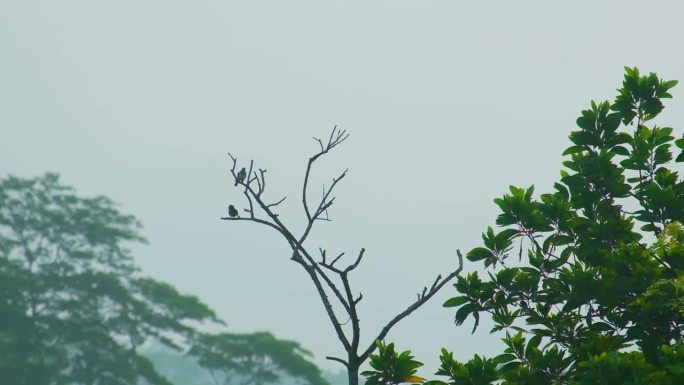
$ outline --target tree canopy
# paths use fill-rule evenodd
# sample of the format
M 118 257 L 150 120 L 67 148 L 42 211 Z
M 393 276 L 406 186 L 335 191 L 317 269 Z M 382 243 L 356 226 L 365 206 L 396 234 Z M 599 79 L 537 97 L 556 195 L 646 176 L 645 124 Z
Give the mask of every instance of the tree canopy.
M 440 370 L 436 374 L 448 377 L 447 381 L 436 380 L 431 384 L 472 385 L 499 384 L 684 384 L 684 182 L 671 161 L 684 162 L 684 135 L 676 140 L 672 128 L 656 126 L 653 121 L 664 110 L 663 99 L 671 97 L 669 91 L 678 82 L 662 80 L 652 73 L 644 76 L 635 68 L 627 68 L 623 83 L 614 102 L 592 102 L 576 121 L 578 129 L 570 133 L 571 146 L 566 149 L 560 181 L 554 184 L 552 191 L 536 196 L 534 187 L 510 187 L 510 192 L 494 201 L 501 211 L 495 222 L 500 230 L 489 227 L 482 235 L 483 245 L 473 249 L 466 255 L 470 261 L 483 263 L 486 278 L 475 272 L 459 277 L 455 285 L 459 295 L 447 300 L 444 306 L 456 308 L 455 321 L 459 326 L 471 317 L 477 330 L 481 313 L 488 314 L 495 326 L 489 332 L 501 334 L 506 347 L 503 353 L 493 358 L 476 356 L 466 363 L 457 362 L 447 350 L 442 350 Z
M 318 367 L 305 358 L 313 356 L 309 351 L 303 348 L 297 342 L 277 339 L 271 334 L 267 332 L 258 332 L 245 334 L 223 333 L 201 335 L 189 351 L 190 356 L 197 357 L 199 364 L 208 369 L 217 385 L 261 385 L 278 382 L 285 375 L 302 380 L 311 385 L 327 385 L 327 381 L 322 376 Z
M 213 311 L 195 297 L 181 294 L 168 284 L 139 275 L 126 244 L 145 241 L 138 231 L 140 224 L 131 216 L 120 213 L 113 202 L 105 197 L 79 198 L 73 190 L 60 184 L 56 174 L 47 174 L 34 179 L 6 178 L 0 182 L 0 310 L 0 371 L 11 384 L 135 384 L 142 380 L 154 384 L 169 384 L 137 350 L 150 337 L 171 346 L 194 331 L 187 322 L 196 321 L 217 321 Z
M 267 333 L 250 335 L 228 334 L 209 335 L 198 332 L 197 326 L 203 322 L 222 323 L 208 306 L 194 296 L 180 293 L 172 285 L 141 275 L 128 248 L 134 242 L 144 242 L 138 221 L 132 216 L 121 213 L 113 202 L 105 197 L 84 198 L 60 183 L 57 174 L 46 174 L 31 180 L 10 176 L 0 181 L 0 383 L 16 385 L 56 385 L 69 384 L 100 385 L 171 384 L 143 353 L 145 343 L 153 341 L 181 351 L 213 341 L 221 341 L 226 356 L 208 363 L 207 368 L 229 364 L 245 357 L 241 350 L 253 339 L 258 339 L 259 356 L 262 361 L 277 361 L 280 371 L 314 385 L 325 385 L 316 366 L 310 362 L 308 353 L 294 342 L 279 340 Z M 240 368 L 248 371 L 263 368 L 259 362 L 242 360 Z M 258 385 L 272 382 L 278 377 L 260 376 Z

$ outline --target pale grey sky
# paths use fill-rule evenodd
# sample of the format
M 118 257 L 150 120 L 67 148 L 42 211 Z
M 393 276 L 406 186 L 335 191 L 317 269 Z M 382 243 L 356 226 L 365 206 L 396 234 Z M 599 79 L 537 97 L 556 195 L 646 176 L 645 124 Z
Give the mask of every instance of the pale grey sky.
M 561 155 L 579 112 L 593 99 L 613 98 L 626 64 L 667 78 L 684 80 L 683 7 L 679 1 L 336 1 L 92 1 L 0 0 L 0 175 L 34 176 L 47 171 L 60 172 L 64 181 L 85 195 L 106 194 L 143 221 L 150 245 L 135 249 L 143 271 L 196 295 L 214 307 L 234 331 L 270 330 L 280 337 L 295 339 L 316 353 L 317 362 L 328 369 L 340 368 L 322 357 L 341 351 L 307 275 L 289 260 L 288 246 L 269 229 L 254 225 L 219 221 L 229 203 L 241 202 L 241 193 L 230 185 L 228 151 L 268 169 L 269 198 L 288 196 L 280 215 L 294 225 L 302 224 L 299 190 L 306 160 L 317 147 L 310 137 L 327 135 L 334 124 L 351 132 L 351 137 L 316 168 L 311 191 L 348 166 L 351 171 L 340 187 L 330 223 L 320 223 L 310 238 L 310 246 L 354 253 L 365 246 L 366 259 L 354 277 L 354 285 L 364 293 L 361 312 L 362 328 L 368 341 L 390 317 L 410 303 L 421 288 L 456 264 L 456 247 L 465 251 L 479 245 L 479 234 L 495 220 L 494 200 L 512 184 L 548 189 L 559 174 Z M 448 286 L 438 297 L 394 329 L 389 338 L 427 364 L 421 375 L 431 375 L 437 366 L 439 349 L 446 346 L 464 360 L 476 353 L 491 355 L 499 350 L 498 336 L 488 336 L 486 325 L 471 336 L 472 320 L 459 329 L 453 325 L 453 311 L 440 305 L 456 291 Z M 684 95 L 678 87 L 661 121 L 676 128 L 684 119 Z

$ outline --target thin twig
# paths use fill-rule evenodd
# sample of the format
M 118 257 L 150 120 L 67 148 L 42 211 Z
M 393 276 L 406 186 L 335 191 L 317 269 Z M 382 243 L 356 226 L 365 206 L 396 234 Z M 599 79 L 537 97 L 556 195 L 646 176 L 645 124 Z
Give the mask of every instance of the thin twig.
M 334 361 L 341 363 L 346 367 L 348 366 L 348 362 L 340 358 L 335 357 L 331 356 L 326 356 L 326 359 Z
M 398 314 L 384 326 L 378 335 L 363 353 L 359 357 L 360 361 L 365 361 L 373 350 L 374 351 L 376 347 L 374 341 L 384 339 L 394 325 L 424 304 L 448 282 L 458 275 L 463 270 L 463 258 L 460 250 L 457 250 L 458 259 L 459 261 L 458 268 L 443 279 L 431 290 L 427 292 L 424 296 L 418 299 L 404 310 Z
M 333 265 L 346 253 L 343 252 L 341 253 L 332 261 L 330 265 L 332 266 Z
M 275 203 L 270 204 L 266 206 L 266 207 L 270 208 L 278 205 L 284 201 L 285 201 L 286 197 L 285 195 L 282 199 Z

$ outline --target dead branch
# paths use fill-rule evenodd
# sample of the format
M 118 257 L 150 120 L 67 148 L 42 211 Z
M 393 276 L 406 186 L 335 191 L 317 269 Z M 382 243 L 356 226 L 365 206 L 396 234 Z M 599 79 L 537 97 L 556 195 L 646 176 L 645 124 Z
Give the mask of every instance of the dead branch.
M 336 357 L 330 356 L 326 356 L 326 359 L 334 361 L 339 362 L 345 366 L 346 367 L 348 366 L 348 362 L 342 359 Z
M 304 245 L 316 220 L 329 220 L 328 210 L 335 202 L 333 192 L 338 183 L 347 175 L 348 169 L 333 179 L 328 189 L 323 185 L 323 195 L 312 213 L 307 198 L 307 193 L 313 165 L 318 159 L 346 140 L 349 136 L 345 130 L 340 130 L 335 126 L 326 142 L 319 138 L 314 138 L 321 150 L 308 159 L 302 187 L 302 202 L 307 221 L 301 235 L 296 236 L 272 210 L 285 201 L 286 197 L 274 203 L 266 204 L 262 198 L 266 185 L 265 170 L 254 171 L 254 162 L 250 161 L 249 169 L 246 180 L 241 180 L 236 172 L 238 160 L 229 153 L 232 163 L 231 171 L 235 184 L 244 187 L 243 193 L 248 201 L 249 209 L 244 209 L 250 217 L 221 217 L 222 220 L 237 220 L 250 221 L 271 227 L 280 233 L 288 243 L 292 251 L 291 259 L 303 267 L 312 281 L 336 333 L 348 356 L 347 360 L 330 356 L 325 358 L 342 363 L 346 366 L 350 374 L 358 375 L 359 367 L 376 348 L 375 341 L 384 339 L 394 325 L 423 305 L 432 297 L 448 282 L 458 275 L 463 270 L 463 259 L 461 252 L 457 250 L 458 260 L 458 268 L 443 278 L 440 273 L 429 287 L 425 286 L 413 303 L 392 318 L 380 331 L 363 352 L 359 354 L 360 336 L 360 323 L 356 307 L 363 298 L 363 294 L 354 295 L 348 276 L 359 266 L 365 253 L 365 248 L 362 248 L 353 262 L 343 268 L 335 266 L 346 253 L 340 253 L 328 263 L 326 250 L 319 248 L 320 260 L 316 261 Z M 328 296 L 329 291 L 349 318 L 343 324 L 335 312 L 332 301 Z M 351 323 L 351 332 L 349 336 L 341 326 Z M 265 218 L 258 217 L 255 211 L 258 207 Z M 325 212 L 325 219 L 321 216 Z
M 286 197 L 285 195 L 282 199 L 274 203 L 270 204 L 265 207 L 269 207 L 268 208 L 274 207 L 280 204 L 284 201 L 285 201 Z
M 303 194 L 302 198 L 304 209 L 308 219 L 311 220 L 312 217 L 308 205 L 306 196 L 308 187 L 308 183 L 311 170 L 313 164 L 318 158 L 327 153 L 335 147 L 345 141 L 350 136 L 346 132 L 346 130 L 339 131 L 336 126 L 334 126 L 329 139 L 325 146 L 320 138 L 313 138 L 320 144 L 321 151 L 316 154 L 309 159 L 306 170 L 305 175 L 303 189 Z M 324 202 L 325 198 L 321 201 Z
M 394 325 L 410 314 L 421 306 L 426 302 L 444 286 L 448 282 L 457 276 L 463 270 L 463 257 L 459 249 L 457 250 L 458 260 L 459 261 L 457 269 L 441 280 L 426 293 L 409 306 L 403 311 L 398 314 L 389 322 L 385 325 L 375 339 L 359 357 L 364 362 L 376 347 L 375 342 L 377 340 L 383 340 Z

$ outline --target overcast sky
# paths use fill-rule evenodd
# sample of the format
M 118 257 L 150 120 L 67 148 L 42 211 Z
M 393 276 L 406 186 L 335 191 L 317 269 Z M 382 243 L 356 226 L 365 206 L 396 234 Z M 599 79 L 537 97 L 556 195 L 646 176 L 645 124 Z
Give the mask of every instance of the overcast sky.
M 350 139 L 323 160 L 312 176 L 312 198 L 336 174 L 349 167 L 330 214 L 333 222 L 319 222 L 307 246 L 353 255 L 365 246 L 366 258 L 353 277 L 354 287 L 364 293 L 360 318 L 367 343 L 391 317 L 413 301 L 422 287 L 457 265 L 456 248 L 466 251 L 478 245 L 480 233 L 495 221 L 496 210 L 492 200 L 507 191 L 508 185 L 535 185 L 538 191 L 548 191 L 560 168 L 561 155 L 578 114 L 592 100 L 612 99 L 627 64 L 669 79 L 684 80 L 684 56 L 682 49 L 684 7 L 680 1 L 351 1 L 145 1 L 65 1 L 0 0 L 0 175 L 34 176 L 53 170 L 82 195 L 106 194 L 143 222 L 149 245 L 134 248 L 143 271 L 196 295 L 216 309 L 234 331 L 270 330 L 279 337 L 300 341 L 324 368 L 338 370 L 340 365 L 325 360 L 324 355 L 339 355 L 342 351 L 307 275 L 289 259 L 288 245 L 270 229 L 252 224 L 220 221 L 229 203 L 244 207 L 241 193 L 230 184 L 228 150 L 246 164 L 252 159 L 268 172 L 267 198 L 276 200 L 287 194 L 280 217 L 298 229 L 304 218 L 299 195 L 307 158 L 318 149 L 311 136 L 326 136 L 335 124 L 351 133 Z M 430 376 L 437 366 L 440 347 L 447 347 L 463 360 L 475 353 L 494 355 L 500 348 L 497 336 L 488 336 L 486 326 L 471 336 L 472 318 L 462 327 L 453 326 L 453 311 L 440 305 L 457 291 L 449 286 L 433 301 L 396 327 L 389 337 L 401 350 L 410 348 L 427 366 L 420 374 Z M 680 131 L 684 117 L 681 85 L 659 121 Z

